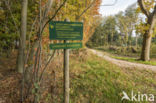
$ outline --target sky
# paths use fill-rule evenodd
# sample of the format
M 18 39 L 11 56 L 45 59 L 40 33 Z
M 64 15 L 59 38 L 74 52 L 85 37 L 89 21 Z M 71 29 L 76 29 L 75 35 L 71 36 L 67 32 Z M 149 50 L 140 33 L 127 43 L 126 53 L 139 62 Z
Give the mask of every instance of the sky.
M 112 6 L 101 6 L 99 11 L 100 13 L 101 14 L 103 15 L 101 16 L 107 16 L 116 14 L 120 11 L 124 11 L 128 6 L 138 1 L 136 0 L 117 0 L 116 4 Z M 111 4 L 112 4 L 116 1 L 114 0 L 102 0 L 102 4 L 100 5 Z

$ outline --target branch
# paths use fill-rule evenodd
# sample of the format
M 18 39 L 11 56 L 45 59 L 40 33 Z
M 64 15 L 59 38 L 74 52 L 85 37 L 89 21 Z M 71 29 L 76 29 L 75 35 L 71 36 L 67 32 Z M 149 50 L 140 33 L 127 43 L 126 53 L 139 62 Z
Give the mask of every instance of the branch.
M 44 16 L 43 14 L 43 20 L 44 20 L 50 10 L 51 6 L 52 6 L 53 0 L 48 0 L 48 1 L 45 7 L 46 7 L 44 13 L 43 12 Z
M 144 4 L 143 0 L 138 0 L 138 3 L 140 7 L 142 12 L 146 15 L 147 18 L 149 18 L 150 13 L 146 8 L 145 4 Z
M 77 17 L 77 21 L 89 8 L 91 8 L 96 1 L 97 0 L 94 0 L 82 13 Z
M 29 37 L 32 33 L 36 23 L 37 23 L 38 16 L 36 16 L 32 25 L 31 28 L 29 35 Z
M 149 21 L 151 25 L 150 26 L 151 29 L 155 29 L 154 28 L 156 24 L 156 3 L 153 11 L 150 16 L 150 20 Z
M 49 64 L 54 57 L 56 52 L 56 50 L 54 50 L 54 51 L 50 58 L 43 69 L 43 71 L 42 71 L 40 76 L 39 81 L 41 81 L 43 74 Z
M 89 9 L 91 8 L 96 1 L 97 0 L 95 0 L 82 12 L 77 18 L 77 20 Z M 118 0 L 114 0 L 116 1 L 112 4 L 108 4 L 102 5 L 99 6 L 112 6 L 116 4 Z
M 151 15 L 154 17 L 155 15 L 156 17 L 156 5 L 155 3 L 154 9 Z
M 34 49 L 37 47 L 39 47 L 39 43 L 42 37 L 41 34 L 43 33 L 44 29 L 49 22 L 54 19 L 56 15 L 59 11 L 65 4 L 67 0 L 64 0 L 64 1 L 56 11 L 52 17 L 44 24 L 44 27 L 43 25 L 41 32 L 39 29 L 38 33 L 40 33 L 40 35 L 38 39 L 36 39 L 34 43 L 32 49 L 31 47 L 30 55 L 28 61 L 32 61 L 33 59 L 34 54 L 35 56 L 34 51 L 35 53 Z M 42 18 L 42 20 L 43 20 L 43 19 Z M 42 21 L 42 23 L 43 23 L 43 22 Z
M 54 19 L 59 11 L 65 4 L 67 0 L 64 0 L 64 1 L 56 11 L 52 17 L 45 23 L 42 29 L 41 34 L 43 33 L 44 29 L 49 22 Z

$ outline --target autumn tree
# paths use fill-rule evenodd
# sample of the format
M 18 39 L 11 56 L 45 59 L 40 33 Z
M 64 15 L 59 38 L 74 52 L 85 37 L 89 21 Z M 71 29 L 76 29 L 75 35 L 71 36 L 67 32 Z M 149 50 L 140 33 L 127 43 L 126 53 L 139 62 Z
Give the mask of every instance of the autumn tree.
M 156 21 L 156 5 L 155 0 L 138 0 L 138 3 L 140 7 L 140 9 L 142 12 L 146 17 L 146 24 L 145 22 L 144 26 L 146 29 L 144 30 L 143 39 L 142 49 L 141 56 L 141 60 L 146 61 L 150 60 L 150 48 L 151 44 L 152 36 L 154 32 Z
M 84 34 L 83 43 L 85 44 L 91 36 L 93 33 L 97 25 L 97 24 L 96 20 L 98 19 L 100 15 L 98 11 L 101 3 L 101 0 L 68 0 L 66 4 L 62 9 L 61 12 L 59 12 L 55 18 L 55 20 L 59 20 L 63 21 L 65 18 L 69 18 L 71 22 L 72 21 L 76 21 L 83 22 L 84 24 Z M 54 10 L 57 9 L 57 5 L 59 5 L 62 0 L 57 0 L 59 1 L 55 1 L 55 5 L 56 4 L 53 8 Z

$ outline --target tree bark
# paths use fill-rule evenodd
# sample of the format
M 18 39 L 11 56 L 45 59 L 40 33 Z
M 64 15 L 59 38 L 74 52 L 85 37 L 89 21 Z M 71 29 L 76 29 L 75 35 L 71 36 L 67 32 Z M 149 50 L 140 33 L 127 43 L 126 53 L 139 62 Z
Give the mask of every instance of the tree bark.
M 150 49 L 152 37 L 153 32 L 156 21 L 156 15 L 151 16 L 153 15 L 151 15 L 148 19 L 148 23 L 146 24 L 150 25 L 149 30 L 147 30 L 144 34 L 143 38 L 143 42 L 141 56 L 141 60 L 145 61 L 149 61 L 150 59 Z
M 150 59 L 150 48 L 152 36 L 148 36 L 148 33 L 146 32 L 143 37 L 143 43 L 142 47 L 141 60 L 145 61 L 149 61 Z
M 21 21 L 20 34 L 19 47 L 17 61 L 17 69 L 19 73 L 23 73 L 24 63 L 24 59 L 25 53 L 24 53 L 26 45 L 25 40 L 26 42 L 26 38 L 27 26 L 27 10 L 28 0 L 22 0 L 22 4 L 21 17 Z

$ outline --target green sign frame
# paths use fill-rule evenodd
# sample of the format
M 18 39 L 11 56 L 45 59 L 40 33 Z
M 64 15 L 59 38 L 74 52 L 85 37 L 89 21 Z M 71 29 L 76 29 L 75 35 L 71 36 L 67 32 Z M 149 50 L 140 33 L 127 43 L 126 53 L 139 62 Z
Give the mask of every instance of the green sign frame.
M 49 26 L 50 40 L 82 40 L 83 38 L 83 23 L 81 22 L 72 22 L 56 21 L 50 21 Z
M 50 49 L 75 49 L 82 48 L 82 42 L 78 43 L 62 43 L 50 44 Z

